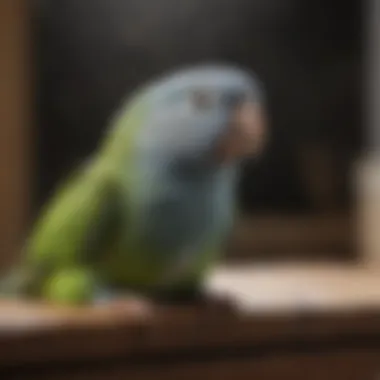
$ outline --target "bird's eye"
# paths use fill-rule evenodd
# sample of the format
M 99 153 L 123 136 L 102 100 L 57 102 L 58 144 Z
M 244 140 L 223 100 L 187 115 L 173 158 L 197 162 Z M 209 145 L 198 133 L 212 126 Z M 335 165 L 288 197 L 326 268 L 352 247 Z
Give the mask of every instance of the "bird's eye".
M 196 109 L 205 110 L 206 110 L 213 106 L 215 102 L 215 97 L 213 93 L 203 90 L 196 90 L 191 93 L 191 100 Z
M 226 93 L 223 97 L 223 104 L 228 107 L 235 107 L 237 106 L 244 101 L 245 97 L 244 94 L 237 92 L 228 92 L 230 93 Z

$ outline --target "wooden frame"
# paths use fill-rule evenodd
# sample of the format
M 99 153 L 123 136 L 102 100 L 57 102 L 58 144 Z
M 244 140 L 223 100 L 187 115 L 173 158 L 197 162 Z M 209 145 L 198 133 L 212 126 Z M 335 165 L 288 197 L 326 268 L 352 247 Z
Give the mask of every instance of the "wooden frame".
M 31 189 L 31 178 L 32 160 L 31 149 L 32 145 L 31 124 L 31 80 L 30 69 L 31 65 L 30 46 L 30 37 L 27 2 L 23 0 L 1 0 L 0 5 L 0 50 L 1 54 L 0 67 L 0 211 L 0 264 L 5 265 L 17 254 L 27 221 Z

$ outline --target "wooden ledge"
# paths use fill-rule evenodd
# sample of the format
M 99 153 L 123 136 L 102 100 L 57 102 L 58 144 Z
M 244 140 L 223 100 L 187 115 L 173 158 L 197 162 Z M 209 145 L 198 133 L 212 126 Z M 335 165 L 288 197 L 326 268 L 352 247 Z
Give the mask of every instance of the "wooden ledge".
M 280 215 L 244 216 L 238 221 L 231 240 L 231 247 L 228 253 L 228 258 L 250 258 L 267 260 L 272 258 L 277 261 L 287 259 L 294 259 L 306 260 L 310 258 L 318 258 L 324 260 L 331 258 L 338 259 L 350 259 L 358 257 L 355 251 L 356 223 L 352 215 L 345 213 L 340 214 L 316 215 Z
M 249 266 L 220 267 L 210 278 L 209 287 L 211 291 L 229 294 L 236 302 L 235 313 L 202 312 L 192 309 L 155 309 L 150 312 L 133 307 L 122 314 L 113 314 L 104 310 L 87 308 L 79 309 L 53 309 L 47 306 L 6 302 L 0 303 L 0 372 L 12 368 L 51 362 L 69 363 L 84 360 L 106 360 L 112 358 L 135 358 L 146 358 L 163 353 L 167 355 L 185 353 L 248 347 L 265 347 L 293 342 L 307 342 L 312 345 L 318 342 L 347 342 L 351 339 L 365 340 L 369 337 L 376 340 L 377 347 L 380 351 L 380 278 L 377 272 L 364 268 L 352 266 L 313 264 L 315 265 Z

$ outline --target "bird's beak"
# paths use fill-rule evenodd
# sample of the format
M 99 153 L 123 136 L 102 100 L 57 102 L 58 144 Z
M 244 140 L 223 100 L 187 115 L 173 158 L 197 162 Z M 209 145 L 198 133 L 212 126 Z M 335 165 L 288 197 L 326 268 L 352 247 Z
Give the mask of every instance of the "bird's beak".
M 229 162 L 235 160 L 241 159 L 245 157 L 260 154 L 265 145 L 267 134 L 267 124 L 264 110 L 262 106 L 257 103 L 249 101 L 245 101 L 234 108 L 231 114 L 226 134 L 222 138 L 218 147 L 218 153 L 219 159 L 223 162 Z

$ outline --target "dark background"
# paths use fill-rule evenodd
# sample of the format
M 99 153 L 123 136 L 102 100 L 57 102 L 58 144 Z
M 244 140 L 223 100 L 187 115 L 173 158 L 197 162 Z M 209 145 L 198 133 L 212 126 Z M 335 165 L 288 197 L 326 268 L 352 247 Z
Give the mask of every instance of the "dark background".
M 268 94 L 272 140 L 266 152 L 259 162 L 247 164 L 242 181 L 240 199 L 245 210 L 252 212 L 314 212 L 336 209 L 347 209 L 349 205 L 349 170 L 361 146 L 361 68 L 362 42 L 360 1 L 294 0 L 187 0 L 45 0 L 35 4 L 35 23 L 38 70 L 37 82 L 38 96 L 37 150 L 38 156 L 36 199 L 36 210 L 51 192 L 56 182 L 95 148 L 108 119 L 122 97 L 141 83 L 157 74 L 184 64 L 208 60 L 224 60 L 241 64 L 253 69 L 265 83 Z

